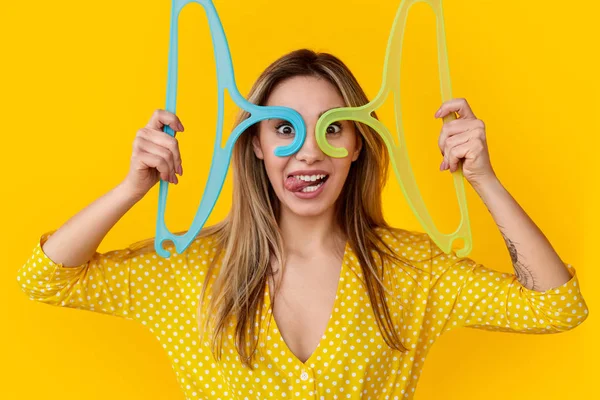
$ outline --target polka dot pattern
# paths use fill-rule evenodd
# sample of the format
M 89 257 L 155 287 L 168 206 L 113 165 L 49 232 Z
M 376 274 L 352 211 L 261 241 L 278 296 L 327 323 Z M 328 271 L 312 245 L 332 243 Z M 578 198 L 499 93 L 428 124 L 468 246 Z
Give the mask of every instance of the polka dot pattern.
M 445 254 L 423 233 L 400 230 L 391 232 L 378 229 L 378 233 L 390 247 L 411 264 L 407 266 L 391 265 L 384 280 L 393 295 L 387 298 L 394 325 L 407 352 L 394 351 L 386 345 L 378 328 L 363 279 L 361 267 L 352 248 L 346 244 L 338 287 L 330 320 L 316 349 L 306 362 L 301 362 L 286 345 L 271 312 L 269 291 L 266 286 L 259 330 L 259 344 L 252 371 L 243 367 L 235 348 L 233 323 L 227 328 L 221 361 L 214 360 L 207 340 L 200 344 L 196 309 L 208 266 L 216 254 L 210 237 L 197 238 L 182 255 L 170 247 L 171 257 L 163 260 L 154 251 L 132 257 L 130 248 L 97 254 L 87 263 L 73 268 L 54 263 L 40 248 L 54 231 L 43 234 L 31 256 L 17 273 L 17 282 L 30 299 L 47 304 L 103 313 L 138 321 L 149 328 L 165 349 L 187 400 L 189 399 L 412 399 L 428 351 L 442 333 L 458 327 L 468 327 L 499 331 L 527 333 L 556 333 L 574 328 L 587 318 L 588 309 L 580 292 L 575 268 L 565 263 L 572 278 L 562 286 L 542 292 L 527 289 L 518 282 L 515 275 L 492 270 L 467 258 L 458 258 L 455 253 Z M 213 280 L 219 272 L 218 261 L 208 283 L 209 296 Z

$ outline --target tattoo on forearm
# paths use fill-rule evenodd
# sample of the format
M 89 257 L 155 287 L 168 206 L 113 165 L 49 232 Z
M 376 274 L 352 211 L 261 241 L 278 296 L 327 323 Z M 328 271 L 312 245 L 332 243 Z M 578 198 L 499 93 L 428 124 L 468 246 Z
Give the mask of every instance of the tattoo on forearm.
M 519 257 L 515 243 L 509 239 L 501 232 L 506 244 L 510 254 L 513 265 L 517 278 L 522 285 L 530 289 L 535 290 L 536 286 L 535 278 L 532 272 Z

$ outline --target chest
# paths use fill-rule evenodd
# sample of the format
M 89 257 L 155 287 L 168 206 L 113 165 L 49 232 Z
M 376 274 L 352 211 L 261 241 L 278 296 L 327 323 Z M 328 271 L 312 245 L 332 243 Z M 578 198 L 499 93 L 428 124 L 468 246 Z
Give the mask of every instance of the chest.
M 330 321 L 336 310 L 336 305 L 340 287 L 341 275 L 344 271 L 339 260 L 324 258 L 309 265 L 291 262 L 287 265 L 285 271 L 280 278 L 278 290 L 275 294 L 272 290 L 275 285 L 274 281 L 271 282 L 268 295 L 270 301 L 274 304 L 273 315 L 277 327 L 288 348 L 301 362 L 305 362 L 315 350 L 324 334 Z
M 407 366 L 407 358 L 387 346 L 379 332 L 366 288 L 357 274 L 360 270 L 351 256 L 347 256 L 345 260 L 316 275 L 307 272 L 297 274 L 290 263 L 285 278 L 280 281 L 280 291 L 273 294 L 274 306 L 271 310 L 271 280 L 264 291 L 264 304 L 261 312 L 260 335 L 254 356 L 254 370 L 243 368 L 236 354 L 234 326 L 229 326 L 224 343 L 222 363 L 210 359 L 202 360 L 202 367 L 214 366 L 220 370 L 219 375 L 227 381 L 227 385 L 234 393 L 246 393 L 250 390 L 260 398 L 275 396 L 278 389 L 303 398 L 328 398 L 343 385 L 349 389 L 352 382 L 356 382 L 352 391 L 353 397 L 381 393 L 389 382 L 384 377 L 390 371 L 399 371 L 402 365 Z M 214 387 L 212 382 L 206 382 L 206 388 Z

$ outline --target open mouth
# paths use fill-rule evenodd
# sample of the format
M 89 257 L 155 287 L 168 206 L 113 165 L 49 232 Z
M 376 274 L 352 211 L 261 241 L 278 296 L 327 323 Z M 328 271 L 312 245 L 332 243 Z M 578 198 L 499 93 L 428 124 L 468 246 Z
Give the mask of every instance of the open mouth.
M 285 183 L 286 189 L 287 189 L 293 192 L 309 193 L 313 192 L 317 190 L 326 182 L 329 177 L 329 174 L 320 174 L 316 175 L 289 175 Z

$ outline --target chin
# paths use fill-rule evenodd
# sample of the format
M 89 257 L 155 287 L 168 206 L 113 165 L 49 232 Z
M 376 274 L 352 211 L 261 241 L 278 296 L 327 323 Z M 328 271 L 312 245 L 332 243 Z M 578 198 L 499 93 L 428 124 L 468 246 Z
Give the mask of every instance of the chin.
M 318 217 L 326 213 L 334 204 L 320 205 L 318 206 L 314 204 L 299 205 L 286 203 L 284 207 L 287 207 L 291 213 L 301 217 L 310 218 Z
M 323 193 L 315 198 L 309 199 L 305 199 L 299 198 L 293 193 L 284 188 L 280 188 L 283 193 L 278 193 L 277 195 L 283 208 L 284 207 L 290 212 L 297 216 L 310 218 L 311 217 L 318 217 L 328 212 L 334 205 L 335 201 L 331 200 L 328 196 L 322 196 L 327 194 Z

